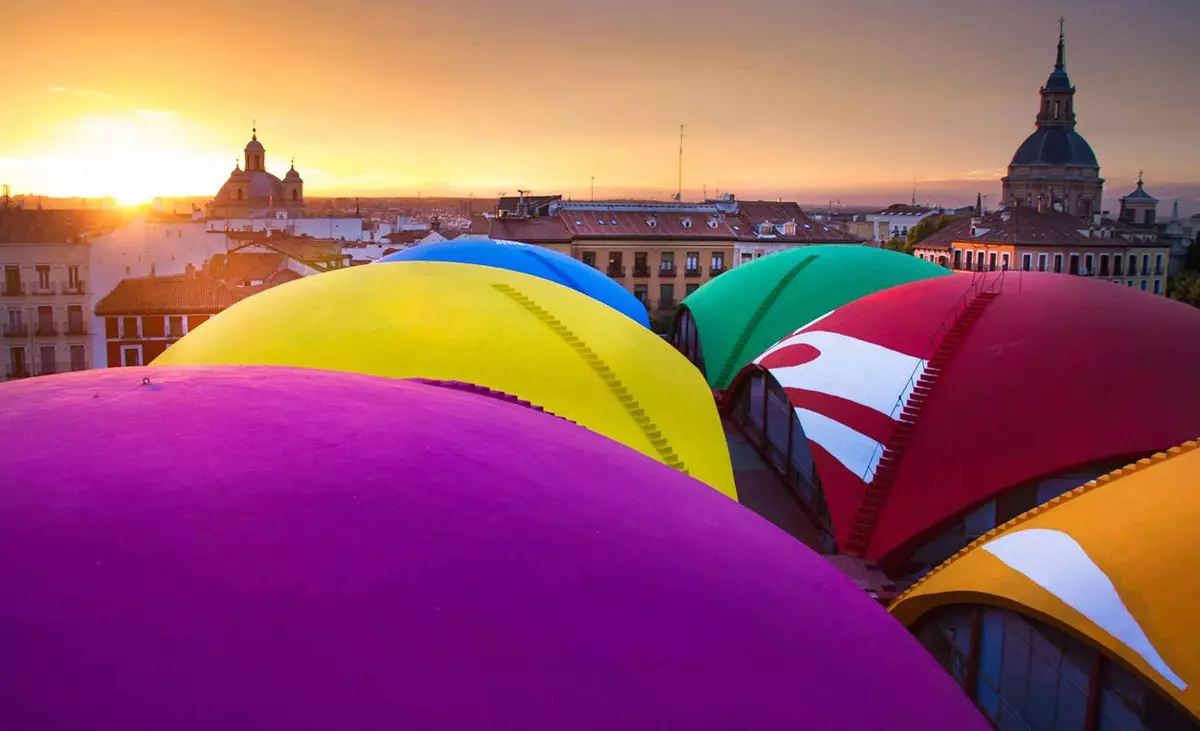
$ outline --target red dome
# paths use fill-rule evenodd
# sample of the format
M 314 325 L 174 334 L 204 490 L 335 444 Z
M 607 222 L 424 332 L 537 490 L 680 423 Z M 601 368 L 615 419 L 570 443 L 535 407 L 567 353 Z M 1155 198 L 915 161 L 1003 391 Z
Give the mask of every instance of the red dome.
M 1010 272 L 987 277 L 956 276 L 925 280 L 884 290 L 846 305 L 781 341 L 757 360 L 783 386 L 811 445 L 839 549 L 886 562 L 900 561 L 958 517 L 1009 490 L 1074 469 L 1141 456 L 1198 436 L 1200 427 L 1200 311 L 1173 301 L 1104 282 L 1056 274 Z

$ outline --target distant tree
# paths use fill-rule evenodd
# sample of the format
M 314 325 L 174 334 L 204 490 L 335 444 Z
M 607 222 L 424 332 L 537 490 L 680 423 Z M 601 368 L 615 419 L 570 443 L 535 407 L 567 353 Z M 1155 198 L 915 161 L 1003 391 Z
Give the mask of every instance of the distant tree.
M 1200 271 L 1190 271 L 1186 270 L 1169 279 L 1167 290 L 1168 296 L 1176 300 L 1200 308 Z
M 956 217 L 941 215 L 927 217 L 915 226 L 910 229 L 906 238 L 906 242 L 910 248 L 925 239 L 950 225 Z
M 883 243 L 883 248 L 905 254 L 912 255 L 914 249 L 913 245 L 908 243 L 903 239 L 899 237 L 894 237 Z

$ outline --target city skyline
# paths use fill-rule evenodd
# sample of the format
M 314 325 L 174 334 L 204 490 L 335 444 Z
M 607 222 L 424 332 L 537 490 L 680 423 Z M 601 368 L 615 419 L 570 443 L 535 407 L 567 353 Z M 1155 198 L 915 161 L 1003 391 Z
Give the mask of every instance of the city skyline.
M 1200 71 L 1200 53 L 1190 41 L 1200 29 L 1200 6 L 1176 0 L 1033 3 L 971 8 L 934 0 L 911 3 L 900 13 L 876 3 L 854 2 L 831 8 L 803 2 L 778 8 L 761 1 L 730 12 L 712 3 L 661 2 L 645 8 L 619 0 L 603 12 L 527 0 L 496 16 L 476 0 L 435 8 L 402 3 L 382 8 L 352 1 L 337 18 L 324 17 L 315 3 L 263 4 L 256 14 L 225 0 L 211 3 L 203 14 L 172 2 L 148 12 L 130 1 L 101 18 L 80 0 L 60 0 L 10 13 L 0 55 L 9 67 L 36 54 L 44 60 L 9 81 L 8 98 L 22 112 L 0 142 L 0 179 L 16 193 L 117 198 L 130 204 L 158 196 L 211 195 L 228 175 L 256 120 L 270 170 L 282 175 L 293 157 L 311 195 L 471 195 L 484 199 L 519 186 L 586 199 L 594 176 L 597 197 L 667 195 L 677 188 L 678 124 L 686 124 L 683 190 L 688 197 L 727 191 L 743 196 L 852 203 L 909 199 L 914 186 L 918 202 L 960 203 L 981 192 L 998 202 L 999 181 L 1015 147 L 1032 129 L 1038 90 L 1053 64 L 1058 15 L 1067 17 L 1067 63 L 1078 92 L 1079 127 L 1097 151 L 1108 200 L 1130 191 L 1140 169 L 1160 199 L 1182 197 L 1188 210 L 1200 199 L 1200 152 L 1191 132 L 1200 102 L 1181 82 Z

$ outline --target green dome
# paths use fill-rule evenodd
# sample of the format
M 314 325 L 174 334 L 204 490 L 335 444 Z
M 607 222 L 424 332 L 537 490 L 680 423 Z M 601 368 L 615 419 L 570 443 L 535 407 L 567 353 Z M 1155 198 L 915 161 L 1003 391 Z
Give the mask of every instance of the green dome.
M 871 247 L 847 245 L 826 245 L 805 247 L 772 254 L 738 266 L 701 287 L 683 300 L 672 338 L 675 343 L 685 339 L 678 331 L 688 317 L 694 325 L 706 378 L 711 388 L 725 390 L 741 368 L 783 337 L 840 306 L 877 291 L 914 281 L 952 274 L 947 269 L 909 255 Z

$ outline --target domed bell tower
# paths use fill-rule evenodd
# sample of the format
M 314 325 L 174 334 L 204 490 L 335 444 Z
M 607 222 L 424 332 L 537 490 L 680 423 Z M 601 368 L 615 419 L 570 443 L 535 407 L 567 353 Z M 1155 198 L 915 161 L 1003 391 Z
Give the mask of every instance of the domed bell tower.
M 282 183 L 285 199 L 285 205 L 290 209 L 299 208 L 303 208 L 304 204 L 303 191 L 303 181 L 295 168 L 293 159 L 291 167 L 282 179 Z
M 265 149 L 261 143 L 257 140 L 256 131 L 256 126 L 252 130 L 252 139 L 247 145 L 244 150 L 245 156 L 245 165 L 244 167 L 246 172 L 260 172 L 265 170 Z

